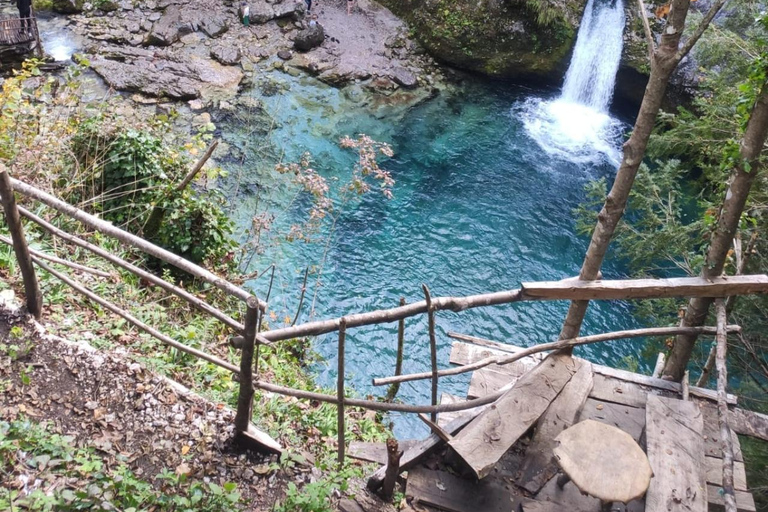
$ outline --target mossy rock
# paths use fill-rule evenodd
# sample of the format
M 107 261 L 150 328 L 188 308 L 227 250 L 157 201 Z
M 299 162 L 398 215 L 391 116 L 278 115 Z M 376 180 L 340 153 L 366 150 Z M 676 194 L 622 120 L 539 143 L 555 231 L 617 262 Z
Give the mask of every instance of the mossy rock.
M 54 12 L 66 14 L 75 14 L 83 12 L 83 6 L 86 0 L 51 0 L 50 4 L 51 8 Z
M 457 67 L 500 78 L 559 78 L 564 74 L 586 0 L 380 0 L 390 9 L 409 23 L 414 37 L 437 59 Z

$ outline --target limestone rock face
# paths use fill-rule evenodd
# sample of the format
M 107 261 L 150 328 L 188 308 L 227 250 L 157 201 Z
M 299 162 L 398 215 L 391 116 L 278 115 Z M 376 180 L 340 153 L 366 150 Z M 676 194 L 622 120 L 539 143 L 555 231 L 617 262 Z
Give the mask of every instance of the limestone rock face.
M 294 46 L 296 50 L 305 52 L 322 45 L 325 38 L 325 32 L 322 26 L 317 22 L 303 30 L 299 31 L 294 40 Z
M 218 62 L 224 65 L 235 65 L 239 63 L 241 59 L 241 54 L 238 48 L 231 45 L 219 45 L 213 47 L 210 52 L 211 57 Z
M 225 19 L 219 16 L 203 16 L 199 22 L 199 27 L 209 38 L 216 38 L 227 32 L 228 26 Z
M 175 43 L 184 35 L 192 32 L 192 25 L 182 19 L 182 14 L 178 6 L 172 5 L 167 7 L 163 15 L 153 24 L 152 29 L 145 39 L 145 44 L 153 46 L 169 46 Z
M 306 10 L 306 5 L 304 0 L 284 0 L 278 3 L 269 3 L 265 0 L 257 0 L 249 4 L 250 12 L 250 22 L 255 23 L 262 24 L 275 19 L 291 17 L 296 18 L 302 17 Z
M 407 21 L 422 45 L 437 59 L 457 67 L 496 77 L 559 80 L 566 70 L 586 0 L 543 0 L 535 2 L 514 2 L 505 0 L 380 0 L 383 4 Z

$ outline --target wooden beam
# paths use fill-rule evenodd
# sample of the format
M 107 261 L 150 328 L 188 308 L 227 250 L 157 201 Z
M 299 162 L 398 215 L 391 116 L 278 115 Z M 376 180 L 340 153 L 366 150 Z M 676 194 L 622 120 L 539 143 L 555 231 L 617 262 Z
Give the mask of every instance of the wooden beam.
M 593 377 L 591 364 L 583 360 L 576 360 L 578 368 L 576 372 L 560 393 L 549 406 L 538 422 L 531 442 L 526 450 L 525 458 L 515 480 L 518 485 L 535 494 L 558 472 L 559 468 L 553 457 L 553 450 L 556 445 L 555 439 L 562 431 L 575 424 L 580 411 L 584 405 L 593 385 Z
M 521 291 L 523 300 L 620 300 L 677 297 L 720 297 L 761 293 L 768 293 L 768 275 L 731 276 L 709 279 L 697 277 L 687 278 L 588 281 L 573 279 L 557 281 L 522 283 Z
M 736 433 L 768 441 L 768 415 L 739 408 L 731 408 L 729 418 L 729 425 Z
M 647 453 L 654 475 L 645 498 L 647 512 L 663 512 L 676 511 L 707 512 L 707 505 L 705 474 L 704 447 L 702 437 L 703 421 L 701 412 L 695 403 L 649 395 L 646 410 L 646 430 Z
M 475 473 L 478 478 L 483 478 L 489 474 L 493 467 L 504 454 L 541 416 L 577 370 L 577 365 L 569 355 L 553 354 L 517 381 L 513 387 L 474 420 L 451 441 L 450 445 Z

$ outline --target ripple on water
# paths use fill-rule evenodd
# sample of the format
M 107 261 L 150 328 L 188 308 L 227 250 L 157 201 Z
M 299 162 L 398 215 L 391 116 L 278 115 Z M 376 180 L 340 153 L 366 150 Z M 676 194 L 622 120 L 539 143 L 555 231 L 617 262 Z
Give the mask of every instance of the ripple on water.
M 531 91 L 517 91 L 472 81 L 448 91 L 394 119 L 380 119 L 357 104 L 347 103 L 337 90 L 289 76 L 291 92 L 318 99 L 295 110 L 280 108 L 278 128 L 270 136 L 292 158 L 306 150 L 324 157 L 316 160 L 318 170 L 329 176 L 346 176 L 353 159 L 334 144 L 340 135 L 363 133 L 392 144 L 397 155 L 382 165 L 391 171 L 396 182 L 393 201 L 374 195 L 347 206 L 337 221 L 335 234 L 328 248 L 320 289 L 311 278 L 303 321 L 314 300 L 315 319 L 396 306 L 401 296 L 409 302 L 422 300 L 421 283 L 427 283 L 433 295 L 465 295 L 515 288 L 523 281 L 560 279 L 578 274 L 587 241 L 575 235 L 572 211 L 584 198 L 583 187 L 589 179 L 612 175 L 614 168 L 607 159 L 562 160 L 556 153 L 544 152 L 526 130 L 526 118 L 509 112 L 528 112 L 520 106 L 542 104 L 543 100 L 529 96 Z M 568 306 L 565 302 L 515 304 L 437 315 L 438 360 L 441 367 L 447 367 L 452 340 L 445 334 L 452 330 L 526 346 L 556 339 Z M 391 375 L 395 364 L 396 324 L 354 329 L 348 333 L 346 358 L 350 383 L 360 395 L 385 393 L 384 389 L 371 387 L 371 377 Z M 277 286 L 270 302 L 280 317 L 294 315 L 304 268 L 321 260 L 326 244 L 289 244 L 267 253 L 255 264 L 262 269 L 274 261 L 278 266 Z M 583 332 L 594 333 L 639 326 L 625 303 L 595 303 L 591 305 Z M 405 373 L 428 370 L 429 352 L 426 316 L 407 320 Z M 320 385 L 332 386 L 335 378 L 336 334 L 319 337 L 313 346 L 327 361 L 316 368 Z M 624 356 L 636 352 L 637 342 L 583 348 L 579 353 L 598 361 L 615 364 Z M 415 382 L 402 385 L 399 397 L 409 403 L 429 402 L 429 382 Z M 323 117 L 322 104 L 334 105 L 334 119 L 322 119 L 335 130 L 331 137 L 313 135 L 307 125 Z M 425 431 L 416 419 L 396 415 L 396 433 L 401 436 L 420 435 Z M 465 395 L 469 378 L 466 374 L 441 381 L 441 391 Z M 256 154 L 243 164 L 246 173 L 264 164 Z M 609 276 L 621 275 L 621 268 L 610 261 L 603 271 Z M 236 215 L 245 227 L 252 209 Z M 267 280 L 253 284 L 257 293 L 264 294 Z M 221 127 L 233 136 L 240 127 Z M 295 220 L 286 214 L 281 222 L 288 224 Z M 243 208 L 253 208 L 253 202 L 242 201 Z M 291 101 L 274 97 L 268 101 Z

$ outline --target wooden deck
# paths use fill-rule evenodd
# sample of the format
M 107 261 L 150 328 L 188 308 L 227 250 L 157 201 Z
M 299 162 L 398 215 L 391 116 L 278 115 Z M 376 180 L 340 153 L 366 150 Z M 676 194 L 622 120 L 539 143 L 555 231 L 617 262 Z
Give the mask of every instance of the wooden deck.
M 626 432 L 639 443 L 648 456 L 654 475 L 645 497 L 627 504 L 613 503 L 613 511 L 651 512 L 724 510 L 721 496 L 722 460 L 718 421 L 714 391 L 691 387 L 690 401 L 682 401 L 680 384 L 590 363 L 579 358 L 549 359 L 539 366 L 544 356 L 536 355 L 505 366 L 490 366 L 474 372 L 468 392 L 469 397 L 482 397 L 514 382 L 513 390 L 492 406 L 487 406 L 473 419 L 465 412 L 439 415 L 438 422 L 450 435 L 450 448 L 410 464 L 405 494 L 416 510 L 442 510 L 452 512 L 552 511 L 597 512 L 602 510 L 600 500 L 581 494 L 572 482 L 559 488 L 556 482 L 559 469 L 552 455 L 555 436 L 572 425 L 588 418 L 614 426 Z M 518 351 L 515 346 L 454 342 L 449 362 L 459 365 L 469 364 L 489 356 Z M 735 454 L 734 478 L 738 511 L 755 512 L 754 500 L 748 490 L 743 459 L 736 433 L 732 431 Z M 459 397 L 443 394 L 442 402 L 458 401 Z M 571 378 L 561 383 L 563 372 Z M 729 403 L 736 404 L 736 398 L 729 395 Z M 439 443 L 433 437 L 430 450 Z

